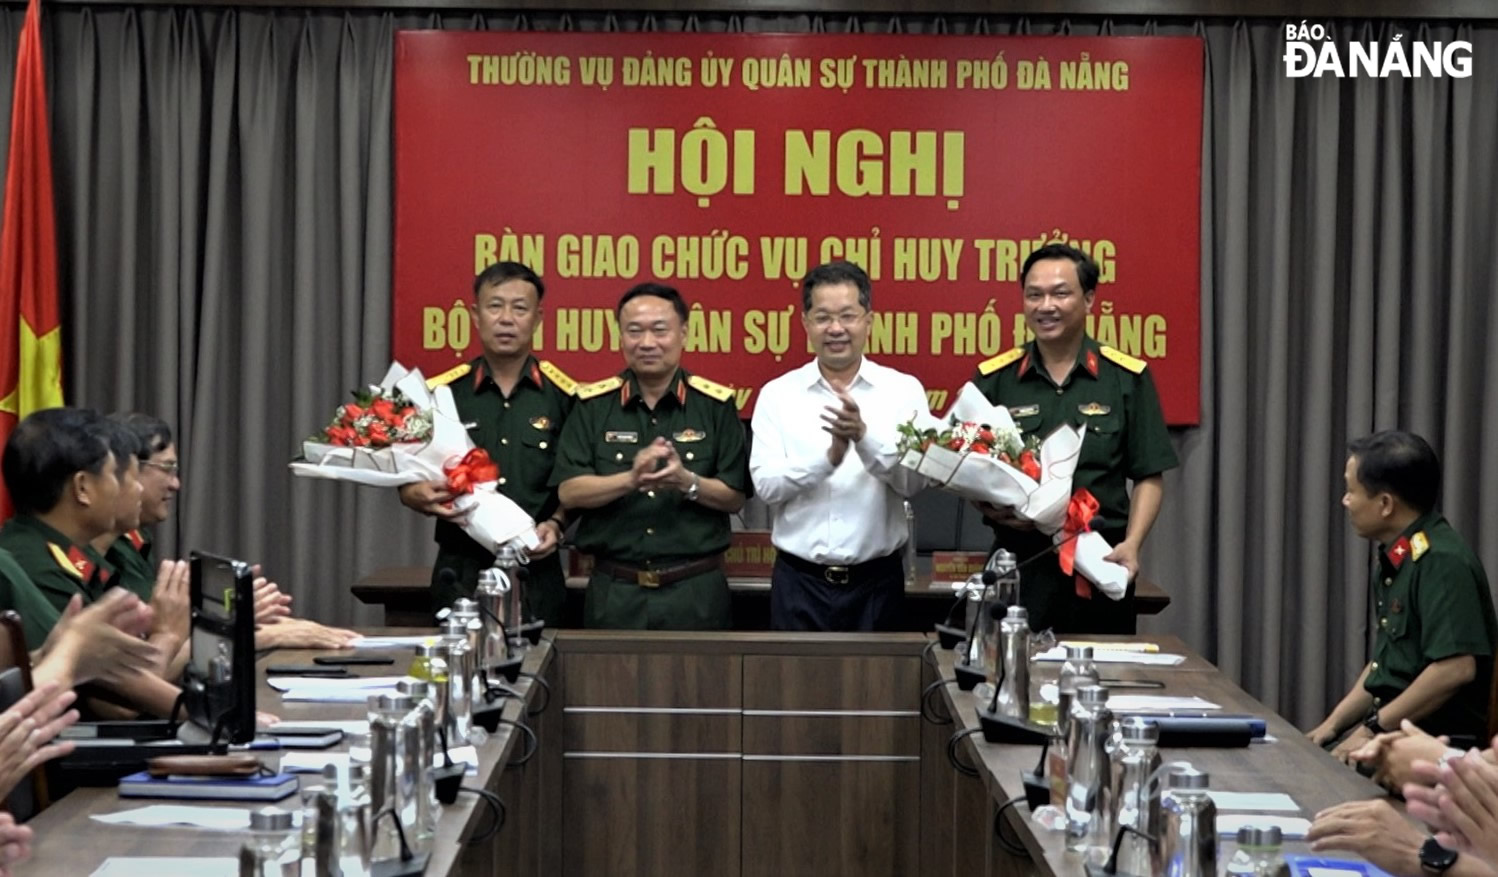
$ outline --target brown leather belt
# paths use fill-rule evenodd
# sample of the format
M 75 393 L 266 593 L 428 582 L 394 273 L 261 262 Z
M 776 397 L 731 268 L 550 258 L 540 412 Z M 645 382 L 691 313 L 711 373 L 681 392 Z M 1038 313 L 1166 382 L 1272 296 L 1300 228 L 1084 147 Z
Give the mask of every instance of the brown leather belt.
M 654 588 L 675 583 L 690 577 L 721 568 L 723 561 L 723 554 L 716 554 L 682 564 L 661 568 L 638 567 L 614 562 L 601 558 L 595 559 L 594 569 L 620 580 L 628 581 L 632 580 L 641 587 Z

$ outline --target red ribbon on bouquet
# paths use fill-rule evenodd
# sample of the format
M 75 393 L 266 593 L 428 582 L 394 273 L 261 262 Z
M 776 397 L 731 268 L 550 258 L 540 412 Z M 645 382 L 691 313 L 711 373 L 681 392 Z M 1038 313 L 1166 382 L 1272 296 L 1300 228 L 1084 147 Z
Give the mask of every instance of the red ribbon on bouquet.
M 1074 564 L 1076 541 L 1080 533 L 1091 531 L 1090 523 L 1100 508 L 1098 501 L 1087 489 L 1083 488 L 1076 491 L 1069 501 L 1062 529 L 1064 540 L 1060 544 L 1058 555 L 1060 568 L 1065 574 L 1075 576 L 1075 590 L 1078 597 L 1089 600 L 1092 596 L 1090 583 L 1074 572 Z
M 447 487 L 453 493 L 459 495 L 472 493 L 477 484 L 497 480 L 499 476 L 499 468 L 483 448 L 473 448 L 457 463 L 444 465 L 444 472 L 447 476 Z

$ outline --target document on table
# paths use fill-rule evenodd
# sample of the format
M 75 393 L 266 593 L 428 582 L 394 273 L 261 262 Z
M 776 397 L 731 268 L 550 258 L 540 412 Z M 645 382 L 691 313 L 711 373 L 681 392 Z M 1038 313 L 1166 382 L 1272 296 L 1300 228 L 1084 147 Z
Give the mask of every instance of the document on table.
M 262 734 L 274 735 L 278 730 L 284 733 L 325 729 L 341 731 L 346 734 L 355 733 L 366 733 L 370 730 L 368 721 L 363 719 L 348 720 L 283 720 L 262 730 Z
M 349 764 L 349 756 L 347 752 L 322 752 L 286 751 L 281 756 L 280 771 L 284 773 L 320 773 L 326 765 L 333 764 L 342 775 L 347 772 Z M 454 763 L 462 763 L 467 765 L 466 774 L 477 774 L 478 755 L 475 746 L 462 746 L 450 749 L 449 753 Z M 443 766 L 444 762 L 441 752 L 434 754 L 433 767 Z
M 1309 830 L 1311 824 L 1308 819 L 1298 817 L 1270 816 L 1258 814 L 1219 814 L 1217 820 L 1218 833 L 1222 836 L 1236 837 L 1239 828 L 1246 826 L 1265 827 L 1276 826 L 1280 828 L 1283 838 L 1287 840 L 1296 840 L 1303 839 Z
M 1127 650 L 1106 650 L 1094 649 L 1093 661 L 1098 664 L 1113 663 L 1165 666 L 1175 666 L 1185 662 L 1185 656 L 1166 653 L 1155 653 Z M 1046 651 L 1038 653 L 1033 658 L 1038 661 L 1061 662 L 1065 660 L 1065 649 L 1061 646 L 1056 646 Z
M 399 649 L 408 649 L 420 645 L 434 643 L 439 637 L 438 633 L 434 632 L 429 634 L 409 636 L 365 636 L 354 641 L 349 647 L 362 650 Z
M 104 814 L 92 815 L 93 819 L 110 824 L 159 827 L 164 826 L 187 826 L 219 830 L 240 831 L 248 829 L 250 812 L 246 809 L 157 804 Z
M 1108 708 L 1116 713 L 1123 712 L 1196 712 L 1222 709 L 1219 704 L 1194 696 L 1142 695 L 1111 695 L 1108 700 Z
M 303 688 L 351 689 L 372 688 L 386 688 L 393 687 L 406 676 L 380 676 L 339 678 L 283 676 L 268 676 L 267 683 L 270 687 L 283 692 Z
M 218 874 L 227 877 L 238 874 L 239 865 L 236 858 L 200 858 L 134 857 L 114 857 L 107 859 L 89 877 L 213 877 Z
M 1232 792 L 1213 790 L 1208 793 L 1220 811 L 1239 811 L 1255 813 L 1277 812 L 1298 813 L 1301 809 L 1289 794 L 1281 793 Z

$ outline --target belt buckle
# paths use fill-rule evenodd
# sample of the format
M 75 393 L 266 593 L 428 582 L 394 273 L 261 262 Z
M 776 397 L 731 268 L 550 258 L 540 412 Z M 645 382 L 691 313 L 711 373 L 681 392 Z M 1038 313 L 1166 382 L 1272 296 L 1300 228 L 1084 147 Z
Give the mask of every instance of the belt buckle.
M 661 583 L 660 575 L 658 571 L 647 569 L 641 569 L 636 571 L 636 582 L 639 587 L 654 589 L 660 587 Z
M 846 566 L 826 566 L 823 573 L 824 579 L 830 583 L 838 585 L 847 585 L 850 581 L 850 569 Z

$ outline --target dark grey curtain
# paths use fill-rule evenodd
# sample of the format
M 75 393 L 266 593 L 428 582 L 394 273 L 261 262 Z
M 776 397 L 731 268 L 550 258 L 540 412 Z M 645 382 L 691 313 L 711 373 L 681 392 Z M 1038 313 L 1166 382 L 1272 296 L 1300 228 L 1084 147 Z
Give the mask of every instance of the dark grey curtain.
M 1145 555 L 1145 573 L 1168 588 L 1174 604 L 1147 628 L 1179 634 L 1254 693 L 1301 723 L 1316 721 L 1348 686 L 1365 658 L 1369 548 L 1349 531 L 1338 504 L 1346 440 L 1378 428 L 1401 426 L 1426 434 L 1447 462 L 1445 511 L 1498 571 L 1498 549 L 1478 538 L 1498 525 L 1497 452 L 1481 439 L 1498 431 L 1498 357 L 1485 342 L 1498 328 L 1487 294 L 1494 284 L 1498 66 L 1476 62 L 1471 80 L 1286 80 L 1281 22 L 772 16 L 452 15 L 51 6 L 46 10 L 70 401 L 102 408 L 153 411 L 177 427 L 186 486 L 166 543 L 257 558 L 297 596 L 302 613 L 343 624 L 372 621 L 347 592 L 356 577 L 383 566 L 429 561 L 429 528 L 382 492 L 291 479 L 284 465 L 340 395 L 387 364 L 390 290 L 392 34 L 399 28 L 1129 34 L 1201 34 L 1207 43 L 1202 275 L 1203 425 L 1177 434 L 1184 465 L 1167 478 L 1167 504 Z M 1470 38 L 1476 59 L 1498 57 L 1498 27 L 1405 25 L 1408 40 Z M 22 10 L 0 10 L 0 118 L 8 118 L 14 47 Z M 1387 23 L 1350 23 L 1343 38 L 1379 39 Z

